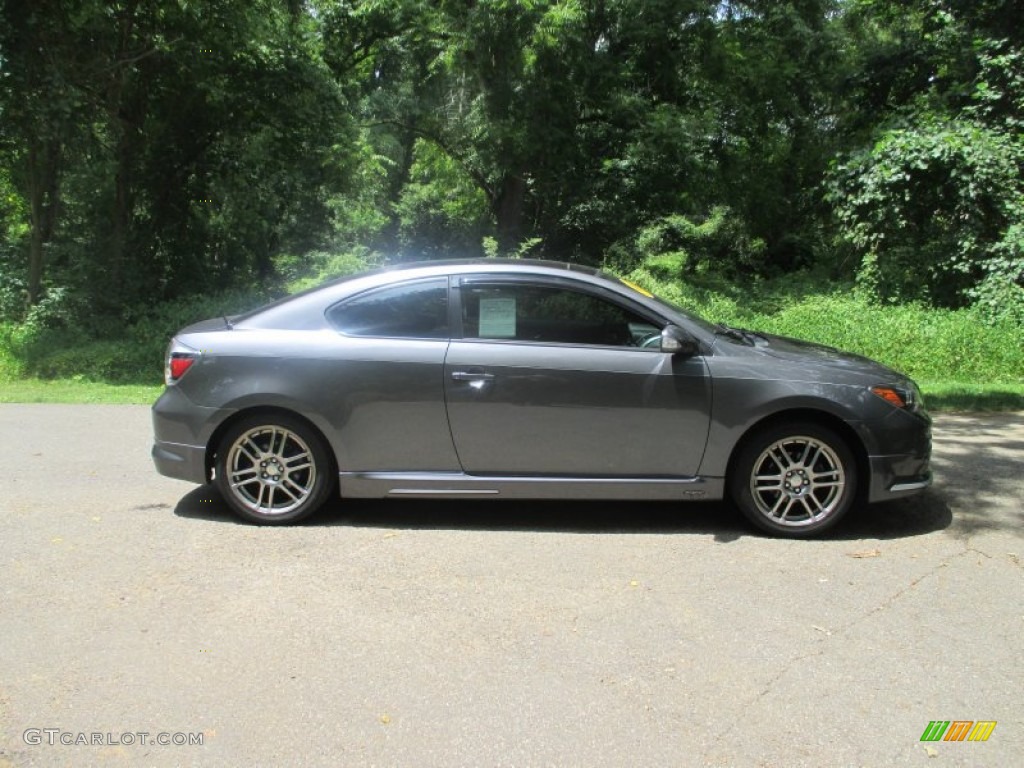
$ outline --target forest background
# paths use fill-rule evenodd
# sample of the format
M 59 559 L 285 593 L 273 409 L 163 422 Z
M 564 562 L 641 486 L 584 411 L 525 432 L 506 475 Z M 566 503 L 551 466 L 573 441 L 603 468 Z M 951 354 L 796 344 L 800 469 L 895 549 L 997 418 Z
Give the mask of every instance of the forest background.
M 336 275 L 395 261 L 480 256 L 540 257 L 592 264 L 629 278 L 714 320 L 813 339 L 870 355 L 914 375 L 939 407 L 1024 408 L 1024 3 L 1004 0 L 4 0 L 0 23 L 0 399 L 151 398 L 161 377 L 163 349 L 174 330 L 201 317 L 230 314 Z M 140 384 L 121 393 L 103 384 Z

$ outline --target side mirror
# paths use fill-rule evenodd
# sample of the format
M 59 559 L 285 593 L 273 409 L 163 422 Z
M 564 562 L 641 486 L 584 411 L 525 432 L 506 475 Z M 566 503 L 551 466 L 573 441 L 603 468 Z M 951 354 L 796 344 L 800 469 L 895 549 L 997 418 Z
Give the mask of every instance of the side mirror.
M 696 340 L 687 334 L 680 328 L 674 325 L 667 325 L 661 333 L 661 341 L 660 348 L 662 352 L 677 354 L 688 357 L 696 356 L 699 351 L 699 346 Z

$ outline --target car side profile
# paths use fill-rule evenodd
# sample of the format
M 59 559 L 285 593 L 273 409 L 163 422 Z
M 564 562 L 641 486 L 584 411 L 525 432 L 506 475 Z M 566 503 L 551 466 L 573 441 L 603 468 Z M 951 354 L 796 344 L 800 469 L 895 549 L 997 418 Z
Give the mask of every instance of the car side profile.
M 165 390 L 153 407 L 154 461 L 161 474 L 197 483 L 214 482 L 234 512 L 254 523 L 290 523 L 306 518 L 330 498 L 422 497 L 548 499 L 732 500 L 753 524 L 775 535 L 806 538 L 835 525 L 855 504 L 884 501 L 920 492 L 930 484 L 930 419 L 912 380 L 876 362 L 819 345 L 715 325 L 617 278 L 577 265 L 538 261 L 487 259 L 401 265 L 343 278 L 239 316 L 209 320 L 181 329 L 168 347 Z

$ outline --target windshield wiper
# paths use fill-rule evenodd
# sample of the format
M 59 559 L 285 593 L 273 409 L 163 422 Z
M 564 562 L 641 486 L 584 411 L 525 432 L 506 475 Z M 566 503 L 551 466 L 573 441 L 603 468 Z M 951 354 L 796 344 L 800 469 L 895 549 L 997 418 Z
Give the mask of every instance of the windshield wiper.
M 746 342 L 750 345 L 756 345 L 756 340 L 760 339 L 766 342 L 770 341 L 767 335 L 756 331 L 732 327 L 722 324 L 718 324 L 716 334 L 726 336 L 737 340 Z
M 748 332 L 719 323 L 716 326 L 715 334 L 723 336 L 746 344 L 752 346 L 754 346 L 753 335 Z

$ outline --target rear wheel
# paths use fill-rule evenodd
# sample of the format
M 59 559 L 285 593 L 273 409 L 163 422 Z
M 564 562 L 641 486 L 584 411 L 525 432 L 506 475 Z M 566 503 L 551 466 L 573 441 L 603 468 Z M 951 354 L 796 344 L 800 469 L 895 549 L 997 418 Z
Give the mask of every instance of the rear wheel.
M 832 527 L 848 512 L 854 501 L 857 483 L 856 465 L 852 452 L 843 439 L 831 430 L 813 423 L 775 424 L 758 432 L 741 448 L 730 481 L 731 495 L 746 517 L 759 528 L 777 535 L 796 538 L 818 534 Z
M 242 420 L 228 429 L 218 447 L 216 483 L 223 497 L 237 514 L 249 521 L 264 524 L 282 524 L 296 522 L 315 512 L 326 500 L 335 483 L 327 450 L 320 436 L 302 422 L 285 414 L 257 415 Z

